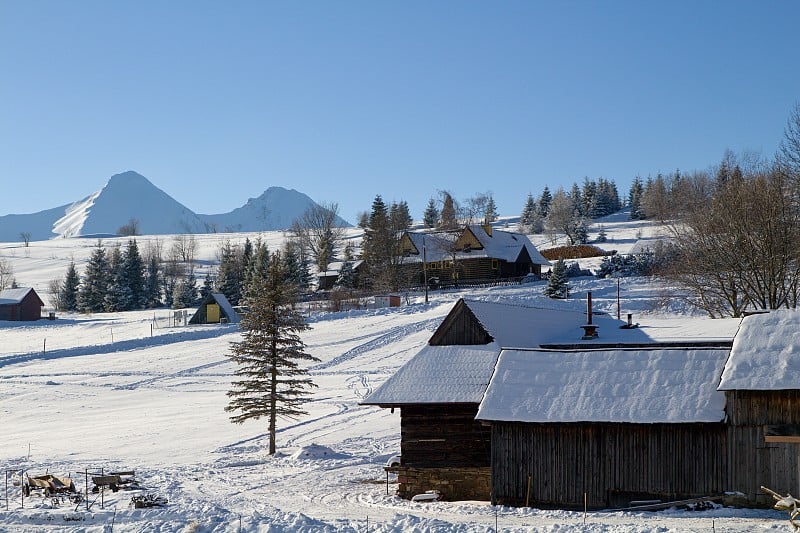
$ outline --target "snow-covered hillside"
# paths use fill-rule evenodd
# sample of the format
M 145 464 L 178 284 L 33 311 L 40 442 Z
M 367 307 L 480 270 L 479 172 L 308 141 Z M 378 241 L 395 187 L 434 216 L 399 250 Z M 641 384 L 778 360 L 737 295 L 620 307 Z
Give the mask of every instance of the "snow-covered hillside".
M 423 346 L 458 297 L 583 309 L 586 290 L 592 290 L 596 309 L 616 313 L 617 281 L 582 278 L 572 280 L 574 300 L 556 301 L 542 297 L 543 283 L 469 290 L 432 292 L 426 305 L 421 294 L 409 293 L 402 307 L 307 315 L 311 329 L 302 335 L 309 352 L 320 359 L 310 370 L 316 384 L 306 417 L 279 423 L 277 457 L 268 456 L 266 421 L 232 425 L 223 410 L 234 367 L 226 356 L 231 342 L 240 338 L 236 325 L 174 326 L 171 310 L 88 315 L 60 314 L 56 320 L 31 323 L 0 322 L 0 467 L 9 474 L 8 499 L 0 499 L 0 531 L 99 532 L 103 531 L 304 532 L 496 531 L 560 531 L 628 532 L 788 530 L 785 512 L 718 508 L 703 511 L 625 512 L 573 512 L 493 507 L 487 502 L 416 503 L 394 497 L 394 477 L 387 478 L 381 466 L 400 449 L 399 413 L 358 404 Z M 35 495 L 22 501 L 18 473 L 70 475 L 82 492 L 86 472 L 134 470 L 142 490 L 89 494 L 89 503 L 70 504 Z M 0 245 L 0 255 L 9 260 L 21 284 L 41 284 L 63 275 L 70 257 L 86 258 L 95 243 L 88 239 L 59 239 L 23 246 Z M 654 304 L 663 287 L 645 279 L 623 279 L 620 284 L 622 313 L 632 312 L 638 320 L 656 320 L 665 309 Z M 610 247 L 629 246 L 644 227 L 606 221 Z M 212 263 L 220 242 L 244 235 L 198 236 L 198 260 Z M 131 509 L 132 495 L 160 495 L 168 500 L 166 507 Z M 704 329 L 702 317 L 672 317 L 686 327 Z M 261 234 L 272 250 L 281 245 L 281 233 Z M 670 312 L 687 312 L 673 302 Z M 146 240 L 164 237 L 139 237 L 141 248 Z

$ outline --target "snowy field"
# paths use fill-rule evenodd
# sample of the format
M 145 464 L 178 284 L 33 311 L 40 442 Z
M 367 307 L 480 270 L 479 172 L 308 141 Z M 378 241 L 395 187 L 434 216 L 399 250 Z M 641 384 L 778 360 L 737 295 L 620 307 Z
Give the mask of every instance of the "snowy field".
M 310 369 L 317 386 L 304 418 L 279 424 L 277 457 L 267 455 L 266 420 L 233 425 L 223 410 L 234 367 L 226 357 L 231 342 L 240 339 L 236 325 L 168 326 L 169 310 L 89 315 L 59 314 L 57 320 L 23 324 L 0 321 L 0 464 L 7 484 L 0 484 L 0 531 L 102 532 L 247 531 L 355 532 L 438 531 L 446 532 L 531 531 L 551 532 L 790 531 L 785 512 L 717 507 L 702 511 L 671 510 L 659 512 L 573 512 L 492 506 L 487 502 L 414 503 L 394 497 L 394 478 L 387 479 L 382 466 L 389 457 L 399 452 L 399 414 L 358 403 L 422 347 L 458 297 L 518 301 L 531 305 L 584 307 L 583 296 L 591 288 L 596 308 L 616 313 L 617 281 L 583 278 L 572 281 L 574 301 L 553 301 L 541 297 L 542 284 L 432 293 L 427 305 L 420 294 L 410 294 L 402 307 L 309 315 L 310 330 L 302 335 L 310 353 L 322 360 Z M 84 261 L 96 241 L 81 239 L 33 242 L 29 248 L 10 243 L 0 244 L 0 256 L 9 261 L 20 285 L 33 285 L 45 298 L 47 281 L 63 276 L 69 259 Z M 22 501 L 18 474 L 71 476 L 82 493 L 86 473 L 134 470 L 142 490 L 89 494 L 89 501 L 75 504 L 34 495 Z M 638 316 L 689 312 L 674 301 L 660 308 L 661 287 L 646 280 L 625 278 L 621 283 L 621 308 Z M 607 220 L 608 246 L 622 251 L 653 228 Z M 222 236 L 199 236 L 198 258 L 211 264 Z M 134 509 L 130 505 L 133 495 L 154 494 L 168 499 L 165 507 Z M 263 236 L 274 250 L 283 237 L 277 233 Z

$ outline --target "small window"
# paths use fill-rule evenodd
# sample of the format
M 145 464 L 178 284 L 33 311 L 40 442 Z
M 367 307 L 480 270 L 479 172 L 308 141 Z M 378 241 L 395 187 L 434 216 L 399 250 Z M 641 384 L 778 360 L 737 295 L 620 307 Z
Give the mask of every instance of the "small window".
M 492 259 L 492 269 L 494 270 L 498 270 L 499 268 L 499 261 L 496 259 Z

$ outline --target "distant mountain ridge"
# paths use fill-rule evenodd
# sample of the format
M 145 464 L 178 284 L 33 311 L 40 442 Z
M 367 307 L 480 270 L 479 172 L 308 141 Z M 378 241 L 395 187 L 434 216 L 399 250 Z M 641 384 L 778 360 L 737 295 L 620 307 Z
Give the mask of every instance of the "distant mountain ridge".
M 99 236 L 116 235 L 121 227 L 133 220 L 138 222 L 138 233 L 144 235 L 194 233 L 268 231 L 286 229 L 309 208 L 317 204 L 309 197 L 293 189 L 289 190 L 281 187 L 270 187 L 257 198 L 251 198 L 242 206 L 228 213 L 204 215 L 195 213 L 160 189 L 143 176 L 132 170 L 112 176 L 103 188 L 76 202 L 32 214 L 13 214 L 0 216 L 0 242 L 13 242 L 21 240 L 21 233 L 29 234 L 31 240 L 45 240 L 58 237 Z M 339 223 L 347 227 L 351 224 L 340 218 Z

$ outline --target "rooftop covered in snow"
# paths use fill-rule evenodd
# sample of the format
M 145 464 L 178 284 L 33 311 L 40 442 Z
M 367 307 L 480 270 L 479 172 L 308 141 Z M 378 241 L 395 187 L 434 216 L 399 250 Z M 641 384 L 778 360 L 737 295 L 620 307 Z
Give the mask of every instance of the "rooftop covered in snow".
M 479 409 L 477 419 L 484 420 L 538 423 L 575 422 L 666 423 L 721 422 L 724 417 L 725 395 L 716 390 L 717 381 L 728 353 L 728 349 L 662 349 L 656 348 L 582 351 L 502 350 L 495 371 Z
M 475 346 L 426 346 L 392 376 L 379 388 L 365 399 L 362 403 L 368 405 L 393 406 L 407 404 L 446 403 L 479 403 L 488 383 L 500 350 L 497 344 L 491 343 L 487 345 Z
M 783 390 L 800 389 L 800 310 L 774 310 L 767 313 L 750 315 L 743 319 L 739 331 L 734 340 L 732 349 L 720 381 L 719 390 Z

